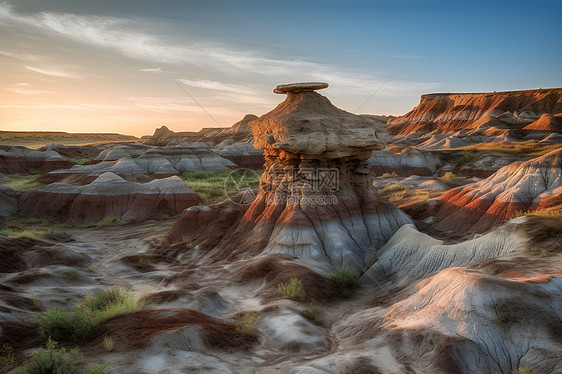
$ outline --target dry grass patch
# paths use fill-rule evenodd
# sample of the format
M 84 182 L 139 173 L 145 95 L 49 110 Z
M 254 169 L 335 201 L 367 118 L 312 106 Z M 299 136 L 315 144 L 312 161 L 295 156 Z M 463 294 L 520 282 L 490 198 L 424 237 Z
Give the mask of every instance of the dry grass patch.
M 386 194 L 396 192 L 408 191 L 408 187 L 404 184 L 400 183 L 394 183 L 396 184 L 391 184 L 386 186 L 383 188 L 378 190 L 378 193 L 382 195 L 382 194 Z
M 480 143 L 456 149 L 456 151 L 494 151 L 521 156 L 529 156 L 538 157 L 557 149 L 561 148 L 562 144 L 551 144 L 545 145 L 539 144 L 539 140 L 530 140 L 523 142 L 512 142 L 490 143 Z
M 26 175 L 14 174 L 10 174 L 1 179 L 0 183 L 9 188 L 13 190 L 20 191 L 28 190 L 30 189 L 43 187 L 43 184 L 37 181 L 41 176 L 36 174 Z

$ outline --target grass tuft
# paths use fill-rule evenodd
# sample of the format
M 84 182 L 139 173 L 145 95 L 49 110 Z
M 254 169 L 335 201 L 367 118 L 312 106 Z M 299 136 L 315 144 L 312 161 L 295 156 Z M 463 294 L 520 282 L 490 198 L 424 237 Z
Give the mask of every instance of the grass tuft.
M 450 181 L 459 178 L 459 177 L 454 174 L 455 173 L 450 172 L 446 172 L 441 178 L 443 180 Z
M 259 184 L 259 180 L 261 176 L 261 172 L 251 172 L 244 174 L 241 178 L 233 178 L 233 171 L 212 171 L 190 172 L 185 172 L 180 176 L 192 190 L 198 194 L 203 200 L 207 200 L 222 197 L 227 193 L 237 192 L 239 188 L 248 187 L 256 188 Z M 234 179 L 236 179 L 236 184 L 234 183 Z
M 398 202 L 404 199 L 407 195 L 407 191 L 405 190 L 403 191 L 394 193 L 388 198 L 389 202 Z
M 27 229 L 18 227 L 16 228 L 6 228 L 0 229 L 0 235 L 26 240 L 47 240 L 59 242 L 67 242 L 72 241 L 72 237 L 69 234 L 52 229 L 34 228 Z
M 290 278 L 289 282 L 283 283 L 279 283 L 277 286 L 278 290 L 283 298 L 297 301 L 301 302 L 306 300 L 306 294 L 302 284 L 301 280 L 297 278 Z
M 336 269 L 330 276 L 330 279 L 333 285 L 338 291 L 340 295 L 345 297 L 349 297 L 358 286 L 358 275 L 350 269 L 347 263 Z
M 379 177 L 383 179 L 388 179 L 394 177 L 398 177 L 398 174 L 395 172 L 390 173 L 386 172 L 388 173 L 384 173 Z
M 103 345 L 106 351 L 109 352 L 113 351 L 114 347 L 114 339 L 110 337 L 104 336 L 103 343 Z
M 404 184 L 400 183 L 395 183 L 397 184 L 392 184 L 388 185 L 383 188 L 378 190 L 378 193 L 381 194 L 391 193 L 396 192 L 407 191 L 408 187 Z
M 255 329 L 255 321 L 259 318 L 257 312 L 251 311 L 247 311 L 240 313 L 236 316 L 236 320 L 235 324 L 236 326 L 236 330 L 240 333 L 244 335 L 250 335 L 254 333 Z
M 92 158 L 80 158 L 79 157 L 71 159 L 71 162 L 78 165 L 82 165 L 86 162 L 92 160 Z

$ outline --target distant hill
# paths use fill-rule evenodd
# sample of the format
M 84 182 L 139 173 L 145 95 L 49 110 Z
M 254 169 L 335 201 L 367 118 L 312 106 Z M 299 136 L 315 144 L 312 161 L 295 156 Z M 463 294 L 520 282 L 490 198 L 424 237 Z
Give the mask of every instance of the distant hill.
M 22 145 L 27 147 L 36 148 L 43 146 L 50 143 L 54 143 L 68 145 L 73 145 L 94 143 L 107 142 L 120 142 L 135 141 L 139 139 L 135 136 L 123 135 L 115 133 L 78 133 L 56 132 L 47 132 L 33 131 L 29 132 L 7 131 L 0 131 L 0 144 L 18 145 Z
M 552 115 L 562 113 L 562 88 L 554 88 L 519 91 L 513 91 L 482 93 L 438 93 L 422 95 L 419 105 L 403 116 L 388 119 L 388 130 L 395 135 L 406 135 L 417 131 L 424 132 L 446 133 L 478 127 L 480 125 L 487 127 L 500 127 L 514 129 L 522 129 L 536 121 L 545 113 Z M 535 127 L 541 130 L 557 127 L 548 123 L 537 123 L 537 126 L 530 126 L 525 129 L 536 131 Z M 546 117 L 540 122 L 548 122 Z

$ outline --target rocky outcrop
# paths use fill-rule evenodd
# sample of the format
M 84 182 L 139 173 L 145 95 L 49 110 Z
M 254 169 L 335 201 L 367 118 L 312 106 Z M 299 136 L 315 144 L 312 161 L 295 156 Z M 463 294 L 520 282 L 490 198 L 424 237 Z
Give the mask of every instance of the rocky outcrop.
M 203 128 L 196 132 L 175 132 L 170 130 L 164 125 L 157 129 L 153 135 L 148 137 L 142 137 L 145 139 L 144 143 L 148 145 L 164 147 L 162 146 L 185 144 L 191 144 L 196 142 L 203 138 L 207 134 L 220 130 L 216 128 Z
M 240 168 L 255 169 L 262 169 L 265 159 L 262 150 L 255 149 L 252 144 L 232 144 L 234 145 L 227 146 L 217 151 L 218 155 L 226 159 L 231 161 Z
M 413 372 L 457 373 L 494 372 L 513 373 L 525 368 L 532 368 L 533 372 L 556 372 L 562 368 L 558 355 L 560 343 L 552 329 L 562 318 L 559 306 L 562 287 L 560 267 L 560 246 L 546 245 L 551 249 L 540 257 L 529 255 L 537 252 L 531 239 L 539 231 L 547 231 L 555 242 L 562 235 L 560 223 L 555 224 L 555 218 L 519 217 L 478 238 L 456 244 L 448 245 L 405 225 L 378 251 L 376 263 L 362 275 L 361 281 L 377 288 L 381 295 L 375 303 L 382 306 L 353 313 L 343 319 L 335 329 L 336 336 L 342 341 L 353 338 L 368 343 L 372 353 L 384 347 L 392 351 L 405 353 L 396 364 L 408 365 Z
M 48 172 L 53 170 L 69 168 L 74 164 L 54 151 L 47 151 L 43 152 L 21 146 L 6 146 L 0 145 L 0 172 L 9 173 L 27 174 L 35 170 L 42 173 Z
M 417 131 L 429 133 L 436 130 L 440 133 L 446 133 L 470 128 L 483 117 L 492 118 L 511 128 L 523 128 L 545 113 L 554 115 L 562 112 L 562 88 L 521 91 L 516 91 L 485 93 L 443 93 L 422 95 L 419 105 L 405 115 L 390 119 L 388 129 L 393 134 L 406 135 Z
M 100 146 L 86 145 L 69 145 L 50 143 L 40 148 L 39 147 L 38 151 L 55 151 L 60 155 L 69 159 L 80 158 L 93 158 L 97 156 L 100 152 Z
M 524 212 L 548 208 L 544 202 L 549 197 L 562 194 L 562 149 L 558 149 L 538 158 L 523 162 L 515 162 L 502 168 L 485 180 L 453 189 L 438 198 L 441 206 L 435 215 L 436 229 L 443 231 L 468 232 L 483 232 L 513 217 L 519 212 Z
M 97 222 L 104 218 L 109 217 L 125 220 L 159 219 L 164 215 L 172 216 L 180 213 L 185 209 L 202 201 L 179 177 L 171 177 L 152 181 L 148 183 L 139 183 L 129 182 L 112 173 L 104 173 L 93 182 L 83 186 L 76 186 L 63 183 L 53 183 L 41 189 L 33 191 L 26 197 L 18 215 L 23 217 L 49 218 L 61 222 L 86 223 Z
M 544 113 L 539 119 L 524 127 L 523 130 L 527 130 L 535 132 L 560 133 L 562 133 L 562 114 L 554 115 L 548 113 Z
M 198 248 L 213 248 L 214 257 L 225 258 L 263 253 L 292 255 L 329 268 L 347 263 L 353 268 L 361 268 L 366 255 L 391 236 L 402 225 L 410 222 L 409 218 L 394 206 L 379 199 L 373 186 L 373 174 L 369 171 L 367 161 L 373 150 L 382 148 L 383 129 L 371 121 L 337 108 L 325 97 L 310 90 L 309 86 L 297 84 L 289 89 L 282 87 L 282 91 L 287 93 L 287 98 L 272 111 L 249 123 L 253 133 L 255 148 L 264 150 L 265 169 L 256 198 L 240 219 L 236 211 L 223 215 L 215 208 L 207 208 L 203 211 L 193 209 L 185 212 L 172 231 L 177 236 L 183 230 L 195 233 L 192 237 Z M 213 226 L 214 239 L 204 234 L 204 224 L 198 231 L 195 222 L 228 215 L 236 223 L 220 230 Z
M 399 153 L 392 153 L 386 150 L 374 151 L 371 156 L 367 161 L 371 170 L 377 175 L 381 175 L 385 173 L 395 173 L 402 176 L 409 176 L 413 175 L 430 176 L 434 174 L 440 161 L 439 159 L 428 152 L 424 152 L 416 149 L 407 149 Z

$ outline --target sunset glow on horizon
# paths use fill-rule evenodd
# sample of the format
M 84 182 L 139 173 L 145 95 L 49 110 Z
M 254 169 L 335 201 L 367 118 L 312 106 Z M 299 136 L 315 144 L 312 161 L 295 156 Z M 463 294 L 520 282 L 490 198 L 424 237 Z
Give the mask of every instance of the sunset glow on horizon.
M 155 128 L 165 125 L 175 131 L 196 131 L 204 127 L 228 127 L 249 113 L 260 115 L 274 108 L 285 97 L 271 93 L 276 84 L 304 81 L 325 81 L 331 85 L 323 93 L 339 107 L 354 113 L 375 91 L 375 96 L 361 107 L 360 113 L 402 115 L 419 103 L 420 95 L 433 92 L 491 91 L 558 87 L 562 86 L 562 73 L 560 68 L 562 37 L 557 25 L 562 5 L 555 1 L 471 3 L 429 2 L 423 6 L 414 1 L 315 1 L 304 4 L 289 1 L 279 4 L 245 1 L 234 3 L 226 1 L 196 2 L 165 1 L 157 5 L 151 1 L 93 2 L 89 4 L 68 0 L 45 1 L 0 1 L 0 131 L 47 131 L 119 133 L 138 136 L 152 134 Z M 517 19 L 526 16 L 524 29 Z

